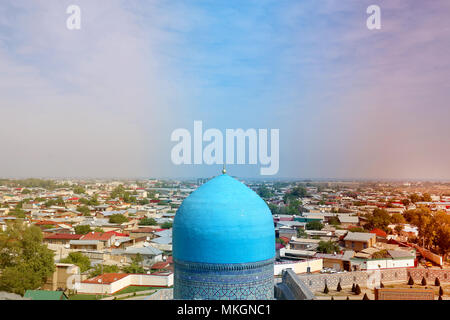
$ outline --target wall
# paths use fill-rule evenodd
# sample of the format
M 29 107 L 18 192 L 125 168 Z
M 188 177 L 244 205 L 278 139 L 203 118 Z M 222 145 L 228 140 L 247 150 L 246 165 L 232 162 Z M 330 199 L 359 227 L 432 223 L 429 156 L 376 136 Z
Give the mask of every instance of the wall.
M 441 283 L 446 282 L 450 282 L 450 269 L 429 269 L 417 268 L 413 268 L 408 270 L 408 278 L 410 274 L 415 282 L 420 282 L 424 276 L 425 278 L 429 284 L 433 284 L 435 280 L 436 276 L 440 281 Z
M 68 282 L 68 278 L 75 279 L 74 276 L 80 275 L 80 271 L 78 266 L 74 265 L 68 266 L 60 266 L 56 265 L 56 269 L 51 277 L 47 278 L 46 282 L 43 286 L 43 290 L 56 290 L 59 288 L 68 289 L 72 289 L 71 284 L 73 280 Z
M 407 288 L 375 288 L 375 300 L 434 300 L 434 289 Z
M 275 298 L 282 300 L 311 300 L 315 299 L 313 292 L 297 276 L 292 269 L 288 269 L 283 272 L 282 281 L 276 284 L 275 289 Z
M 174 277 L 173 273 L 170 273 L 170 274 L 166 276 L 162 275 L 152 275 L 134 274 L 130 275 L 132 285 L 150 286 L 163 287 L 169 287 L 173 285 Z
M 409 259 L 397 259 L 375 260 L 368 260 L 361 264 L 361 269 L 364 270 L 371 270 L 393 268 L 397 268 L 414 267 L 414 257 L 413 257 Z
M 303 281 L 312 291 L 322 290 L 326 284 L 330 287 L 337 287 L 337 283 L 341 282 L 341 287 L 350 286 L 355 283 L 366 285 L 374 279 L 378 282 L 403 281 L 407 281 L 407 269 L 403 268 L 399 268 L 397 269 L 391 269 L 381 270 L 377 272 L 375 271 L 364 271 L 346 272 L 330 274 L 314 274 L 298 275 L 299 279 Z
M 326 258 L 324 259 L 323 260 L 323 268 L 331 268 L 337 271 L 340 271 L 344 269 L 343 264 L 343 260 L 339 259 L 332 259 Z
M 274 274 L 275 276 L 280 275 L 282 275 L 282 271 L 286 269 L 292 269 L 294 273 L 299 274 L 303 273 L 307 273 L 307 269 L 308 265 L 310 268 L 310 272 L 316 272 L 322 270 L 323 264 L 323 260 L 321 259 L 313 259 L 309 260 L 305 260 L 297 262 L 282 264 L 275 264 L 274 267 Z
M 349 249 L 353 250 L 357 252 L 361 251 L 369 247 L 369 245 L 365 242 L 356 241 L 352 241 L 346 240 L 345 243 L 345 247 Z
M 433 284 L 437 276 L 441 283 L 450 282 L 450 269 L 437 269 L 407 268 L 397 268 L 395 269 L 386 269 L 378 271 L 373 270 L 369 271 L 363 271 L 347 272 L 331 274 L 306 274 L 298 275 L 298 278 L 304 282 L 312 291 L 321 290 L 323 289 L 326 282 L 329 287 L 335 287 L 341 280 L 341 287 L 350 286 L 354 283 L 366 285 L 378 285 L 380 281 L 384 283 L 404 281 L 406 283 L 410 274 L 416 283 L 420 283 L 420 282 L 424 276 L 429 284 Z
M 173 300 L 173 289 L 161 289 L 156 292 L 148 297 L 146 300 Z
M 435 254 L 430 251 L 423 248 L 415 244 L 413 244 L 413 247 L 417 249 L 420 253 L 422 256 L 440 266 L 444 265 L 443 264 L 443 261 L 442 256 Z
M 124 288 L 130 286 L 147 286 L 164 287 L 168 287 L 173 285 L 173 272 L 168 274 L 159 275 L 135 274 L 131 274 L 121 279 L 110 284 L 104 284 L 102 288 L 102 284 L 84 283 L 79 283 L 77 289 L 78 293 L 85 294 L 99 294 L 103 293 L 112 294 L 123 289 Z

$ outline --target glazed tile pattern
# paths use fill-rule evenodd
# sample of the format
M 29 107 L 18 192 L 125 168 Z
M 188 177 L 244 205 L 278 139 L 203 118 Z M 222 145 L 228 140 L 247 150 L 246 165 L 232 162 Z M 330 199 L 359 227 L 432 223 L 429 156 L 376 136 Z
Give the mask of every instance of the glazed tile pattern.
M 274 298 L 274 260 L 271 259 L 252 263 L 226 264 L 199 263 L 174 260 L 174 299 L 199 300 L 270 300 Z

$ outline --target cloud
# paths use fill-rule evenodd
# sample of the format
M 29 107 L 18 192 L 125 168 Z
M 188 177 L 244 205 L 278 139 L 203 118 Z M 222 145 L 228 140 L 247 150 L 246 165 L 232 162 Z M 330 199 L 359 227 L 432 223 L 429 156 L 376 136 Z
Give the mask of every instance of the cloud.
M 74 1 L 7 1 L 0 4 L 0 19 L 3 23 L 0 28 L 0 116 L 2 123 L 0 130 L 0 143 L 6 156 L 2 157 L 0 171 L 1 176 L 110 176 L 117 177 L 156 174 L 156 170 L 151 170 L 159 160 L 156 153 L 150 152 L 163 142 L 155 133 L 161 131 L 171 117 L 171 112 L 167 105 L 183 91 L 171 88 L 164 56 L 157 51 L 170 44 L 163 30 L 152 24 L 141 25 L 137 16 L 124 6 L 123 1 L 75 1 L 82 8 L 82 30 L 70 32 L 66 27 L 66 7 Z
M 189 176 L 214 174 L 221 169 L 213 167 L 176 167 L 170 163 L 170 132 L 178 127 L 191 128 L 194 120 L 202 120 L 207 128 L 280 128 L 280 177 L 436 178 L 450 177 L 450 151 L 442 148 L 450 134 L 446 120 L 449 116 L 450 31 L 448 21 L 450 2 L 442 0 L 426 3 L 378 0 L 382 13 L 382 31 L 369 31 L 366 27 L 366 8 L 374 1 L 223 1 L 181 2 L 128 0 L 17 1 L 7 0 L 0 3 L 0 145 L 7 156 L 0 160 L 0 176 Z M 65 28 L 68 4 L 78 4 L 82 9 L 82 31 L 70 31 Z M 258 168 L 244 166 L 232 168 L 230 173 L 245 176 L 258 176 Z

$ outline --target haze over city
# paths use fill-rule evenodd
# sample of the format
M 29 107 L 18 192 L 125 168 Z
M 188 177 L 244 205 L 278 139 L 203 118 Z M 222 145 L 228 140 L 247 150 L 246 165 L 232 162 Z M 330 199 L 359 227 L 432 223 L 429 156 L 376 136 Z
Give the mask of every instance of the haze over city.
M 1 177 L 204 177 L 216 175 L 222 170 L 220 165 L 174 166 L 170 160 L 170 133 L 177 128 L 192 128 L 194 120 L 202 120 L 206 128 L 269 128 L 280 129 L 280 170 L 275 177 L 302 178 L 450 179 L 450 149 L 446 148 L 446 138 L 450 135 L 448 102 L 450 93 L 448 80 L 450 48 L 449 2 L 376 1 L 382 8 L 382 29 L 373 31 L 366 28 L 366 9 L 373 1 L 220 1 L 185 2 L 181 1 L 41 1 L 7 0 L 0 3 L 0 113 Z M 67 6 L 75 2 L 82 10 L 81 30 L 66 29 Z M 246 177 L 259 177 L 259 166 L 249 165 L 228 166 L 230 174 Z

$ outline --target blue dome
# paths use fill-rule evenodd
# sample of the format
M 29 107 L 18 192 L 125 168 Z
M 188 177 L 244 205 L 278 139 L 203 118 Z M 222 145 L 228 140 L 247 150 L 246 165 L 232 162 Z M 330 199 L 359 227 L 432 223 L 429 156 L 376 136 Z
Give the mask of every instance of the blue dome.
M 244 263 L 255 262 L 273 258 L 275 254 L 275 235 L 273 219 L 270 210 L 265 202 L 253 190 L 228 175 L 224 174 L 214 178 L 200 187 L 185 199 L 175 215 L 173 230 L 173 255 L 176 260 L 206 263 Z

